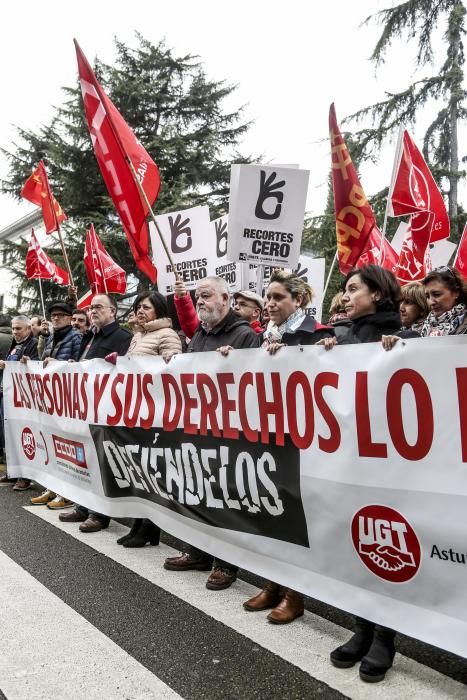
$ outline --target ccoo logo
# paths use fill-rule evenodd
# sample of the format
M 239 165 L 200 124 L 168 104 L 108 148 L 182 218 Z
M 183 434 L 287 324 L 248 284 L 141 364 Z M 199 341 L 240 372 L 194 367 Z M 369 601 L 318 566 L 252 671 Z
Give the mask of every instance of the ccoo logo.
M 34 436 L 32 432 L 29 428 L 24 428 L 22 432 L 22 444 L 23 450 L 27 458 L 31 461 L 34 457 L 36 452 L 36 445 Z
M 351 527 L 351 534 L 354 547 L 364 565 L 376 576 L 392 583 L 404 583 L 410 581 L 418 572 L 421 562 L 421 548 L 417 535 L 408 521 L 397 511 L 387 506 L 381 505 L 365 505 L 353 515 Z

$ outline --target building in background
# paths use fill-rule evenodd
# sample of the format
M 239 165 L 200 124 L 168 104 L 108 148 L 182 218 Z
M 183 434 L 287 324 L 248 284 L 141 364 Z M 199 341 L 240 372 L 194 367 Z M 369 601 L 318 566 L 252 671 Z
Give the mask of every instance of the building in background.
M 6 241 L 15 242 L 22 238 L 29 240 L 32 227 L 34 230 L 42 246 L 46 237 L 45 230 L 43 223 L 41 208 L 35 210 L 0 230 L 0 314 L 10 308 L 20 309 L 22 300 L 17 280 L 8 267 L 8 252 L 7 248 L 4 244 Z

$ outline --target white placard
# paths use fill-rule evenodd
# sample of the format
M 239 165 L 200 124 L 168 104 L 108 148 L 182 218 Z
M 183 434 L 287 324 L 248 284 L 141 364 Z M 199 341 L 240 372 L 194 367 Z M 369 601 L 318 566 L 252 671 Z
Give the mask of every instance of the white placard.
M 215 260 L 215 242 L 210 234 L 209 207 L 201 206 L 161 215 L 156 217 L 158 225 L 170 250 L 178 272 L 188 290 L 195 289 L 200 281 L 206 277 L 214 274 Z M 149 224 L 154 263 L 158 272 L 157 280 L 159 291 L 165 295 L 174 293 L 175 276 L 162 245 L 154 224 Z
M 229 260 L 227 256 L 228 226 L 228 216 L 226 215 L 210 222 L 210 226 L 211 230 L 211 234 L 214 239 L 215 251 L 215 265 L 213 274 L 226 280 L 231 294 L 242 289 L 241 263 Z
M 229 210 L 229 234 L 227 254 L 231 260 L 284 267 L 294 267 L 298 262 L 300 251 L 309 175 L 309 171 L 295 168 L 276 167 L 269 165 L 232 165 L 231 172 Z
M 446 239 L 444 239 L 429 246 L 429 251 L 433 269 L 445 265 L 447 265 L 452 255 L 456 248 L 456 244 Z

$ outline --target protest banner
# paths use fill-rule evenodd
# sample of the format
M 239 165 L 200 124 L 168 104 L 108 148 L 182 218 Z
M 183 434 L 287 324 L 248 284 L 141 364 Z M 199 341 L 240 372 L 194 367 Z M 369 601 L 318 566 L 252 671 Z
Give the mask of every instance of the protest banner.
M 208 206 L 202 206 L 156 216 L 157 222 L 162 234 L 167 242 L 178 274 L 183 281 L 187 290 L 194 290 L 200 281 L 206 277 L 214 274 L 215 264 L 215 242 L 211 235 L 210 229 L 209 210 Z M 150 221 L 149 226 L 155 266 L 158 271 L 158 289 L 164 295 L 173 294 L 175 278 L 174 271 L 159 243 L 155 225 Z
M 300 252 L 309 175 L 309 171 L 293 168 L 265 165 L 231 165 L 229 210 L 229 233 L 227 249 L 227 255 L 230 260 L 292 268 L 297 264 Z
M 230 261 L 227 256 L 228 226 L 228 216 L 226 215 L 210 222 L 210 226 L 212 235 L 215 242 L 215 253 L 216 257 L 213 275 L 221 277 L 226 280 L 231 294 L 242 289 L 242 265 L 237 261 Z
M 116 367 L 100 360 L 50 365 L 7 363 L 4 378 L 6 446 L 10 476 L 31 478 L 74 501 L 113 517 L 148 517 L 172 535 L 264 577 L 457 654 L 467 656 L 466 524 L 467 490 L 467 394 L 466 337 L 442 337 L 401 342 L 389 353 L 376 343 L 338 347 L 329 353 L 320 347 L 284 348 L 273 358 L 263 350 L 234 350 L 226 359 L 216 352 L 175 356 L 168 366 L 158 357 L 119 358 Z

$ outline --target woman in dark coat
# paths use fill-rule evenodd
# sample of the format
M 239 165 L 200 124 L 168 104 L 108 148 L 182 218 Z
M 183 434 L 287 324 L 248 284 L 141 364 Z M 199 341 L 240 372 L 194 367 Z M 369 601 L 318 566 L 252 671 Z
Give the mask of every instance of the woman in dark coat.
M 342 301 L 348 317 L 352 323 L 346 335 L 338 344 L 342 345 L 382 341 L 385 349 L 390 350 L 394 343 L 385 344 L 386 338 L 405 337 L 419 337 L 419 333 L 409 330 L 401 330 L 401 320 L 399 309 L 401 294 L 399 285 L 393 274 L 387 270 L 375 265 L 369 265 L 359 269 L 352 270 L 347 276 L 343 284 L 344 292 Z M 367 682 L 378 682 L 384 680 L 386 672 L 392 667 L 395 651 L 394 640 L 396 632 L 359 617 L 355 621 L 355 632 L 348 642 L 332 651 L 330 656 L 332 664 L 340 668 L 350 668 L 360 661 L 360 678 Z M 328 350 L 335 344 L 333 339 L 322 342 Z

